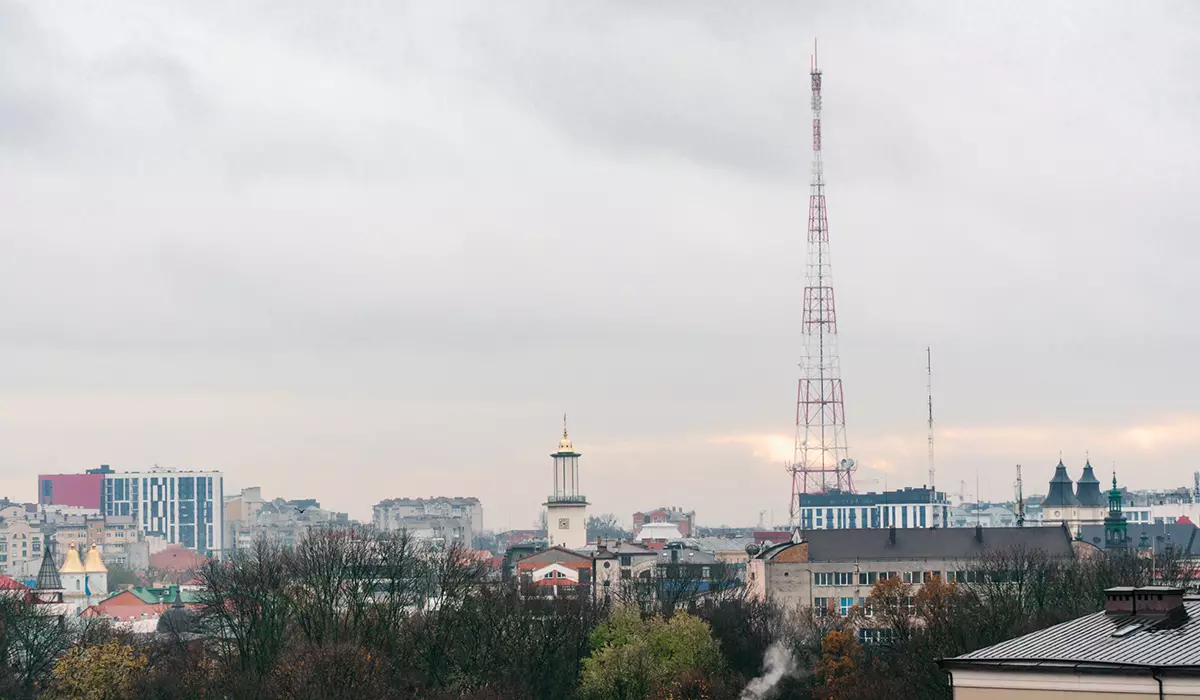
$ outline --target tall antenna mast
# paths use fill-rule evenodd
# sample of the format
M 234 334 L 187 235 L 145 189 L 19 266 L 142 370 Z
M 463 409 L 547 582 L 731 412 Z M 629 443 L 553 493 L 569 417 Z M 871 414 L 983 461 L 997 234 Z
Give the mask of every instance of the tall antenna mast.
M 937 504 L 935 480 L 934 420 L 933 418 L 932 397 L 931 348 L 927 345 L 927 395 L 928 417 L 928 486 L 930 490 L 930 503 Z M 935 504 L 931 509 L 933 513 L 932 523 L 934 528 L 938 526 L 938 509 Z
M 792 475 L 790 514 L 793 526 L 797 518 L 801 496 L 808 494 L 824 493 L 834 489 L 850 493 L 854 491 L 852 477 L 855 464 L 847 455 L 842 385 L 837 347 L 837 326 L 831 271 L 829 237 L 823 174 L 821 117 L 822 103 L 822 73 L 818 67 L 816 42 L 811 60 L 812 158 L 807 239 L 806 285 L 804 291 L 802 322 L 804 349 L 798 389 L 794 457 L 788 468 Z

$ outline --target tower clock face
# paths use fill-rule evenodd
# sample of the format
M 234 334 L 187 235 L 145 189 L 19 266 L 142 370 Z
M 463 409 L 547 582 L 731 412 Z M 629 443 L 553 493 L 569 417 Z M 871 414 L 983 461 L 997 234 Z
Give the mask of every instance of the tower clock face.
M 558 525 L 559 529 L 569 529 L 569 518 L 558 518 Z

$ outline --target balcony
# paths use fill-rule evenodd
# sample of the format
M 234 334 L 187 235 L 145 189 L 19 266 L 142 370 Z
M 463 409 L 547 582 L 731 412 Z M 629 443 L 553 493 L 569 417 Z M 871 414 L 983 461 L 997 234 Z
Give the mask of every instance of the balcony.
M 586 505 L 587 501 L 585 495 L 575 495 L 571 496 L 549 496 L 546 501 L 547 504 L 581 504 Z

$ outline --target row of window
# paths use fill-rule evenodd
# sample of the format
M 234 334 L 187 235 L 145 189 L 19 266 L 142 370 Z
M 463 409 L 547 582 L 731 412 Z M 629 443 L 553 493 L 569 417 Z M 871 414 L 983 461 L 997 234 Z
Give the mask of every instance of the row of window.
M 948 520 L 948 506 L 937 504 L 929 505 L 881 505 L 861 507 L 815 508 L 801 508 L 801 526 L 805 529 L 849 529 L 884 528 L 894 526 L 904 528 L 912 527 L 917 528 L 932 526 L 937 512 L 929 510 L 940 508 L 941 522 Z
M 813 614 L 819 617 L 828 616 L 831 611 L 835 610 L 842 616 L 848 616 L 854 607 L 858 607 L 866 618 L 873 618 L 873 609 L 869 602 L 870 598 L 862 597 L 813 597 Z M 907 596 L 901 606 L 901 610 L 907 613 L 911 613 L 914 606 L 914 600 L 913 596 Z
M 969 572 L 947 572 L 943 577 L 943 572 L 936 570 L 931 571 L 877 572 L 844 572 L 813 572 L 813 586 L 848 586 L 856 584 L 862 586 L 872 586 L 877 582 L 899 577 L 907 584 L 920 584 L 930 582 L 935 576 L 942 577 L 949 581 L 961 580 L 966 581 L 966 577 Z

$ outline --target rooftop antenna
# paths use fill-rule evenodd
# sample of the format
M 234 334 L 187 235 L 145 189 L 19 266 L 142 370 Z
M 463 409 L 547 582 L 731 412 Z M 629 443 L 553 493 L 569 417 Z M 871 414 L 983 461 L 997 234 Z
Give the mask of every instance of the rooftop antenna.
M 932 405 L 931 360 L 931 348 L 927 345 L 927 390 L 928 422 L 928 472 L 930 495 L 930 503 L 936 503 L 935 468 L 934 433 L 934 425 Z M 938 527 L 938 509 L 933 507 L 933 527 Z
M 1017 527 L 1023 527 L 1025 520 L 1025 506 L 1023 496 L 1023 489 L 1022 468 L 1019 463 L 1016 467 L 1017 478 L 1016 476 L 1017 518 Z
M 978 466 L 976 466 L 976 505 L 977 527 L 981 526 L 981 506 L 979 482 L 979 475 Z

